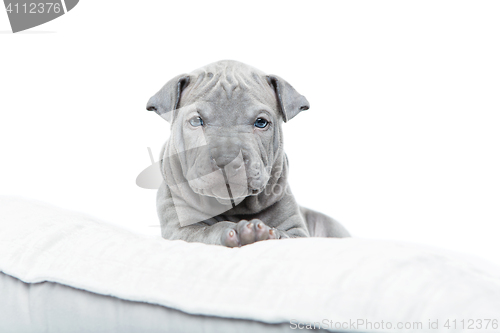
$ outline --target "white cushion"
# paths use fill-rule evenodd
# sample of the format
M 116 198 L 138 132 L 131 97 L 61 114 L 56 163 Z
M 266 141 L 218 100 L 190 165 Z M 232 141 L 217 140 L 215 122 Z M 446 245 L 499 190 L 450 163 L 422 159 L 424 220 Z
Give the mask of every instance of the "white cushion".
M 181 241 L 171 241 L 134 234 L 80 213 L 66 211 L 43 204 L 10 197 L 0 197 L 0 271 L 27 283 L 48 281 L 122 299 L 156 304 L 192 314 L 229 318 L 250 319 L 266 323 L 321 322 L 324 328 L 360 320 L 390 323 L 422 322 L 424 331 L 430 321 L 439 320 L 440 329 L 447 319 L 500 319 L 500 272 L 497 266 L 463 255 L 411 244 L 351 238 L 343 239 L 310 238 L 266 241 L 235 249 Z M 366 326 L 343 326 L 352 331 L 368 331 Z

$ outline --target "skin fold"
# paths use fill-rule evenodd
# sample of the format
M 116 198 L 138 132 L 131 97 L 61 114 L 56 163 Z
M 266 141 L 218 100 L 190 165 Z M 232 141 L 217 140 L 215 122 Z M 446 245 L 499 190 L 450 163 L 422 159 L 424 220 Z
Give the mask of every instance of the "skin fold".
M 236 61 L 225 60 L 211 64 L 187 74 L 180 75 L 172 79 L 148 101 L 147 109 L 155 112 L 171 124 L 171 136 L 162 149 L 160 167 L 164 180 L 157 193 L 157 207 L 163 238 L 174 239 L 233 247 L 250 244 L 260 240 L 300 237 L 349 237 L 349 233 L 337 222 L 328 216 L 299 206 L 296 202 L 287 182 L 288 170 L 288 161 L 283 150 L 282 124 L 309 108 L 309 102 L 289 84 L 278 76 L 266 74 L 252 67 Z

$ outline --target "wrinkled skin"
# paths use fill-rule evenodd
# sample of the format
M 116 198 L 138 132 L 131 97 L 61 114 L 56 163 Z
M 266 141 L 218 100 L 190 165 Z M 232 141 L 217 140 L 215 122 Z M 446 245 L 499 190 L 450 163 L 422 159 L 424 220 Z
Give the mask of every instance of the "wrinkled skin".
M 294 237 L 323 236 L 330 237 L 348 237 L 348 233 L 338 222 L 322 214 L 298 206 L 288 186 L 287 179 L 288 163 L 283 150 L 282 122 L 309 108 L 307 100 L 299 94 L 285 81 L 275 76 L 269 76 L 247 65 L 233 61 L 220 61 L 197 70 L 190 74 L 178 76 L 167 83 L 148 103 L 147 109 L 156 112 L 171 123 L 171 137 L 162 150 L 161 169 L 164 179 L 157 196 L 157 207 L 164 238 L 217 244 L 232 247 L 241 246 L 264 240 Z

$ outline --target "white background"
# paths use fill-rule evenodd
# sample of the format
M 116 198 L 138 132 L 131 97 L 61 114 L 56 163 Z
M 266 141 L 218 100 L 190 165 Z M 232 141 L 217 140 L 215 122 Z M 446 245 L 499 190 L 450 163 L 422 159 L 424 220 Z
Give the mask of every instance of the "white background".
M 246 3 L 230 1 L 81 1 L 71 12 L 53 21 L 23 33 L 11 34 L 6 12 L 0 10 L 0 139 L 1 151 L 0 193 L 37 199 L 62 207 L 81 211 L 141 233 L 159 235 L 155 205 L 156 191 L 136 187 L 135 178 L 150 162 L 146 147 L 151 147 L 156 157 L 169 134 L 168 123 L 145 109 L 146 101 L 170 78 L 220 59 L 235 59 L 286 79 L 311 102 L 311 108 L 285 125 L 285 147 L 291 163 L 291 186 L 299 203 L 333 216 L 358 237 L 407 241 L 475 254 L 499 263 L 500 199 L 500 3 L 492 1 L 354 1 L 332 2 L 255 1 Z

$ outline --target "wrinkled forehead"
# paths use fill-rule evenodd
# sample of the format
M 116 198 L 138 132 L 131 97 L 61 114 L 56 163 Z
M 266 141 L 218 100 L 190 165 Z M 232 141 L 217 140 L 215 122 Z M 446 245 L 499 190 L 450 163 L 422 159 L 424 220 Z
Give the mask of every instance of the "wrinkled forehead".
M 229 67 L 216 68 L 216 66 L 202 68 L 190 74 L 190 85 L 183 91 L 180 102 L 181 107 L 196 103 L 206 105 L 210 104 L 215 108 L 251 108 L 261 106 L 267 106 L 268 111 L 277 112 L 278 105 L 274 90 L 267 81 L 265 74 L 253 68 L 245 66 L 241 68 Z

